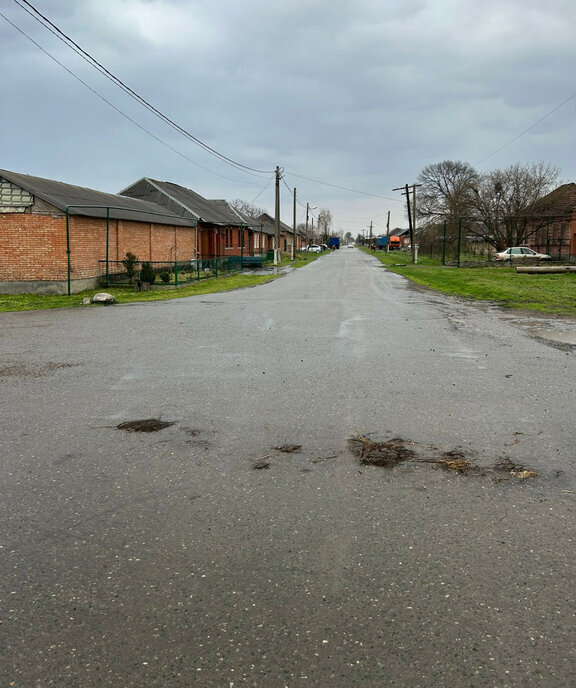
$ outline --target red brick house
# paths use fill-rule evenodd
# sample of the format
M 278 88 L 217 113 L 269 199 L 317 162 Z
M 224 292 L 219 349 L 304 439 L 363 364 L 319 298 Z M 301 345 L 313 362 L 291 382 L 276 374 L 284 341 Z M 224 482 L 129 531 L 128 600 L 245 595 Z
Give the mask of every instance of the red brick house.
M 259 221 L 245 216 L 233 208 L 224 200 L 208 200 L 192 190 L 171 182 L 160 181 L 145 177 L 121 191 L 121 195 L 153 202 L 180 216 L 194 221 L 198 227 L 198 235 L 199 257 L 203 259 L 236 256 L 251 256 L 268 251 L 267 242 L 263 240 L 264 231 Z
M 576 183 L 566 183 L 537 201 L 528 213 L 529 217 L 526 233 L 530 246 L 536 251 L 549 254 L 556 258 L 569 260 L 576 257 Z
M 293 228 L 280 221 L 280 251 L 283 253 L 291 253 L 292 247 L 294 240 L 294 235 Z M 275 235 L 275 218 L 265 213 L 257 219 L 262 223 L 263 229 L 267 237 L 267 242 L 268 250 L 273 250 Z M 301 250 L 305 243 L 301 234 L 297 231 L 296 238 L 296 251 Z
M 0 293 L 75 293 L 97 285 L 101 269 L 100 261 L 121 261 L 128 251 L 135 254 L 140 261 L 177 261 L 194 259 L 197 249 L 197 223 L 193 218 L 180 216 L 166 208 L 148 201 L 107 193 L 0 169 L 0 244 L 2 255 L 0 263 Z

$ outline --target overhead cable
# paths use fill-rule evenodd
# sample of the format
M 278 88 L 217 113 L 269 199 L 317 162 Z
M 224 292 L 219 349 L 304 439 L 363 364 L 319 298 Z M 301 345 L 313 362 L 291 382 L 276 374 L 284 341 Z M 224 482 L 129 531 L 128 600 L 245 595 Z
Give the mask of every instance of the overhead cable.
M 30 3 L 26 0 L 14 0 L 15 3 L 46 28 L 98 71 L 147 109 L 167 124 L 208 152 L 223 161 L 244 171 L 260 174 L 271 174 L 272 171 L 259 170 L 238 162 L 221 153 L 207 144 L 175 122 L 128 86 L 120 79 L 112 73 Z

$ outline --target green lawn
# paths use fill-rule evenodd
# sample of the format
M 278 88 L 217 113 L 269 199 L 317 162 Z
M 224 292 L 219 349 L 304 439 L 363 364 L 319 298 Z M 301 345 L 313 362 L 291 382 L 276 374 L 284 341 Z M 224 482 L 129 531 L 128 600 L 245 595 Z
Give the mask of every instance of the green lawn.
M 216 278 L 206 278 L 199 282 L 175 288 L 155 289 L 144 292 L 137 292 L 129 288 L 115 288 L 111 287 L 89 290 L 69 296 L 65 295 L 10 294 L 0 294 L 0 312 L 75 307 L 81 306 L 83 297 L 91 297 L 96 293 L 104 291 L 113 295 L 119 303 L 158 301 L 232 290 L 256 286 L 270 281 L 280 276 L 272 273 L 265 275 L 233 274 Z M 281 267 L 290 266 L 297 268 L 304 266 L 318 258 L 318 254 L 298 253 L 294 262 L 287 255 L 282 258 Z M 99 307 L 96 305 L 91 305 L 87 307 Z
M 517 274 L 515 268 L 503 267 L 445 267 L 440 265 L 438 261 L 422 257 L 417 265 L 411 264 L 411 254 L 394 252 L 389 254 L 377 252 L 376 257 L 387 265 L 388 269 L 409 279 L 414 282 L 447 294 L 456 295 L 478 300 L 497 302 L 507 308 L 526 309 L 565 315 L 576 315 L 576 273 L 550 274 Z
M 279 275 L 242 275 L 238 274 L 216 278 L 207 278 L 198 283 L 179 287 L 138 292 L 128 288 L 104 288 L 89 290 L 69 296 L 65 295 L 53 295 L 19 294 L 14 295 L 0 294 L 0 312 L 72 307 L 81 306 L 83 297 L 90 297 L 99 292 L 105 291 L 115 296 L 118 303 L 158 301 L 219 292 L 255 286 L 275 279 Z M 98 307 L 96 304 L 87 307 Z

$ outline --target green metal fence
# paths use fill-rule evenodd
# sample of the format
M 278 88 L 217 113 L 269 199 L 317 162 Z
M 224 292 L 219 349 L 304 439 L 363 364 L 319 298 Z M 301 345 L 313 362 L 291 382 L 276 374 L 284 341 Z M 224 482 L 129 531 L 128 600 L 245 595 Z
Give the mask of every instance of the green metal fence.
M 205 259 L 196 259 L 185 261 L 109 261 L 99 260 L 100 269 L 99 282 L 101 286 L 109 287 L 134 286 L 140 283 L 145 283 L 169 287 L 174 287 L 199 281 L 203 279 L 221 276 L 241 272 L 247 268 L 261 267 L 273 261 L 273 251 L 261 255 L 216 257 Z

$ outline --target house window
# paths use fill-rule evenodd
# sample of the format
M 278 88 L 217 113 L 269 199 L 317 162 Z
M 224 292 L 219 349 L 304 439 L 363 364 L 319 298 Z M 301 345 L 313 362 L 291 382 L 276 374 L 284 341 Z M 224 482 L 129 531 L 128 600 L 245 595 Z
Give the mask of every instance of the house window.
M 228 248 L 233 248 L 233 230 L 228 228 L 225 231 L 225 247 Z

